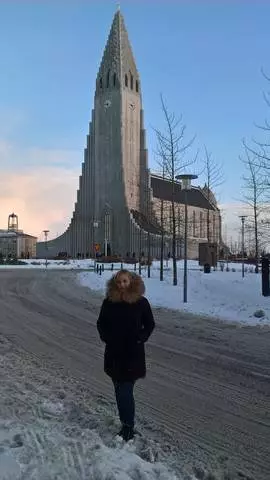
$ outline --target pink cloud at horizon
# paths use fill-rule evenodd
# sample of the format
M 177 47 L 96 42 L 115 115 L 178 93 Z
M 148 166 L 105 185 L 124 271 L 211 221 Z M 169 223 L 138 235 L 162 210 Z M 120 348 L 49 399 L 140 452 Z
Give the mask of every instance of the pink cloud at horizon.
M 15 173 L 8 171 L 2 172 L 0 179 L 0 229 L 7 228 L 9 214 L 14 213 L 18 216 L 19 224 L 19 228 L 30 234 L 34 235 L 41 239 L 43 238 L 42 230 L 49 229 L 51 238 L 63 232 L 68 225 L 73 210 L 79 176 L 78 172 L 56 167 L 41 167 L 25 173 Z

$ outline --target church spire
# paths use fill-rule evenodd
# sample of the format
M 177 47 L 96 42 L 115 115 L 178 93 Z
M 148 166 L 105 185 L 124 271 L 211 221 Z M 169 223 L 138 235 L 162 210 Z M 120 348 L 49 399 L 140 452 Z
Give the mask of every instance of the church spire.
M 131 78 L 136 78 L 139 83 L 139 77 L 127 31 L 124 22 L 123 16 L 120 10 L 120 6 L 118 3 L 116 13 L 115 13 L 108 38 L 101 62 L 97 80 L 97 92 L 107 87 L 111 80 L 114 86 L 123 87 L 127 85 L 127 76 Z

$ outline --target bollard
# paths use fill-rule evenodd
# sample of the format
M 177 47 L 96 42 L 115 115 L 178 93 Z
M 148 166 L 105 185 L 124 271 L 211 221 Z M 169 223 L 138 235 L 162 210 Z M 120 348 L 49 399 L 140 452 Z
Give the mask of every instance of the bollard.
M 97 262 L 96 267 L 96 273 L 99 273 L 99 265 Z
M 123 263 L 121 263 L 121 270 L 123 270 Z
M 206 263 L 204 265 L 204 273 L 211 273 L 211 268 L 210 264 Z
M 104 264 L 102 264 L 102 272 L 104 272 Z
M 264 296 L 268 296 L 270 295 L 269 278 L 269 262 L 268 258 L 262 258 L 262 295 Z
M 99 275 L 102 275 L 102 267 L 100 264 L 99 271 Z
M 114 264 L 112 262 L 111 267 L 111 271 L 115 270 L 114 269 Z
M 137 268 L 137 264 L 135 262 L 134 266 L 134 270 L 136 273 Z

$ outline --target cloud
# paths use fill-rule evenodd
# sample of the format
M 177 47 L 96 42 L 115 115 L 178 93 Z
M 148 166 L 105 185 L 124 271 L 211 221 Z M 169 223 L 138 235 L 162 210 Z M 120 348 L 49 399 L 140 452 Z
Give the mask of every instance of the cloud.
M 235 242 L 239 241 L 241 233 L 241 221 L 239 217 L 241 215 L 248 215 L 251 219 L 252 215 L 252 211 L 251 208 L 243 203 L 239 202 L 226 202 L 228 203 L 221 204 L 220 207 L 222 218 L 222 224 L 223 240 L 227 243 L 232 241 Z
M 36 147 L 23 148 L 0 137 L 0 228 L 7 228 L 8 215 L 14 212 L 19 218 L 19 227 L 28 233 L 36 235 L 39 239 L 43 239 L 42 230 L 50 229 L 50 239 L 64 232 L 70 221 L 74 207 L 79 178 L 81 171 L 82 151 L 58 149 L 44 149 Z M 237 240 L 240 232 L 240 222 L 239 215 L 247 213 L 247 207 L 239 202 L 229 202 L 220 205 L 223 223 L 224 241 L 231 239 Z
M 22 149 L 3 140 L 0 140 L 0 154 L 1 170 L 0 181 L 0 228 L 6 228 L 9 214 L 14 212 L 19 218 L 19 228 L 42 239 L 42 230 L 49 229 L 51 238 L 63 232 L 68 225 L 73 211 L 80 171 L 79 167 L 82 153 L 66 150 L 45 150 L 34 148 Z
M 36 147 L 24 148 L 25 147 L 20 148 L 8 141 L 0 138 L 0 162 L 1 170 L 10 170 L 14 168 L 24 169 L 25 168 L 43 166 L 63 166 L 66 168 L 72 168 L 80 163 L 80 157 L 81 153 L 75 150 L 53 149 L 45 149 Z

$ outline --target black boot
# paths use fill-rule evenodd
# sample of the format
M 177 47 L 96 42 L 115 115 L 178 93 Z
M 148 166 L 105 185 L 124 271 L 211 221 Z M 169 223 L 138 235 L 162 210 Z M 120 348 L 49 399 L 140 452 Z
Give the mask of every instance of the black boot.
M 121 432 L 122 432 L 121 435 L 124 441 L 127 442 L 130 440 L 132 440 L 134 437 L 134 427 L 132 426 L 127 425 L 123 425 Z

